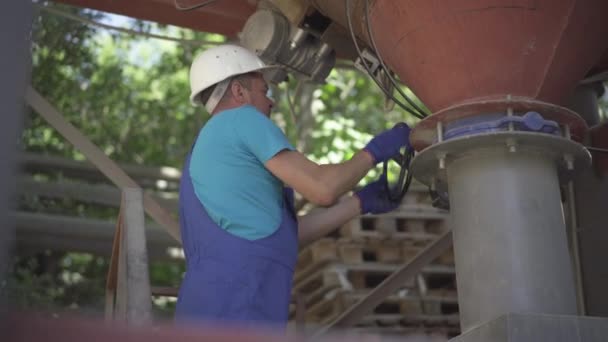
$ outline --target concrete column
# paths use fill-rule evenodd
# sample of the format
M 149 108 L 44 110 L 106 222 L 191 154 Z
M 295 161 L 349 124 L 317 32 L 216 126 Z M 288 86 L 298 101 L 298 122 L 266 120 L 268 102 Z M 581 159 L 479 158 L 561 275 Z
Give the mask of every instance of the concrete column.
M 478 150 L 473 148 L 461 157 L 448 163 L 447 170 L 456 266 L 461 325 L 463 332 L 501 315 L 510 313 L 577 314 L 573 276 L 568 252 L 567 239 L 560 198 L 560 189 L 554 160 L 540 152 L 527 151 L 523 146 L 514 153 L 508 153 L 505 148 Z

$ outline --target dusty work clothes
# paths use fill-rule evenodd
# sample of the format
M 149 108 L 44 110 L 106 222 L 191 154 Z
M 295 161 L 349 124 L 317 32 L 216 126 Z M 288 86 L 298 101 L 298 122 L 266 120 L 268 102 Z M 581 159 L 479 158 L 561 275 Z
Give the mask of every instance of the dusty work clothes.
M 183 245 L 186 257 L 187 270 L 179 292 L 176 313 L 176 319 L 183 322 L 234 323 L 243 326 L 262 324 L 283 328 L 287 322 L 292 278 L 297 256 L 297 222 L 293 208 L 293 190 L 286 188 L 284 205 L 282 211 L 282 220 L 278 230 L 268 237 L 252 241 L 230 234 L 213 222 L 195 195 L 189 171 L 190 158 L 188 158 L 183 173 L 180 188 L 180 220 Z
M 223 111 L 215 115 L 208 121 L 200 132 L 192 152 L 190 171 L 196 196 L 204 205 L 209 215 L 214 222 L 231 234 L 251 240 L 255 240 L 269 236 L 278 228 L 282 218 L 281 213 L 283 205 L 283 183 L 265 168 L 265 163 L 280 151 L 294 149 L 274 122 L 251 106 L 246 106 Z
M 280 328 L 284 327 L 287 321 L 292 278 L 297 256 L 297 222 L 293 207 L 293 191 L 284 188 L 281 182 L 264 168 L 264 163 L 278 152 L 291 146 L 280 141 L 285 137 L 272 122 L 252 107 L 247 106 L 216 114 L 201 131 L 190 156 L 186 159 L 180 187 L 180 223 L 187 268 L 180 290 L 176 311 L 176 320 L 184 322 L 229 323 L 241 325 L 270 325 Z M 268 203 L 258 203 L 261 191 L 278 211 L 278 219 L 263 220 Z M 214 196 L 207 196 L 215 190 L 225 190 L 220 196 L 221 202 Z M 215 203 L 216 212 L 213 216 L 208 207 L 208 200 L 211 206 Z M 264 184 L 263 189 L 257 186 L 260 181 Z M 253 234 L 243 234 L 244 231 L 254 231 Z

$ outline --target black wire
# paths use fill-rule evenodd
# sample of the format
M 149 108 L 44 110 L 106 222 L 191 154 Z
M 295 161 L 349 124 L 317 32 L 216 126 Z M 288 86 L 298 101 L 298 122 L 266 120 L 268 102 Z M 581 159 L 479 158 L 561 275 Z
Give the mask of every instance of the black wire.
M 443 192 L 440 192 L 436 190 L 429 189 L 429 193 L 432 201 L 432 206 L 436 208 L 447 210 L 449 210 L 450 209 L 449 198 L 447 198 L 447 193 Z
M 408 149 L 404 155 L 399 155 L 399 159 L 396 161 L 401 168 L 399 173 L 399 177 L 397 182 L 392 189 L 389 185 L 387 180 L 385 187 L 388 197 L 390 201 L 396 203 L 400 203 L 405 195 L 409 189 L 412 179 L 412 175 L 409 169 L 410 163 L 413 156 L 413 151 Z M 388 165 L 389 161 L 385 161 L 383 164 L 383 173 L 387 175 L 388 169 Z
M 403 103 L 394 97 L 393 94 L 389 93 L 383 86 L 376 78 L 363 57 L 355 36 L 350 15 L 350 0 L 345 0 L 345 7 L 346 17 L 348 28 L 356 50 L 360 59 L 361 59 L 363 65 L 371 78 L 384 93 L 388 97 L 392 100 L 407 112 L 420 119 L 424 119 L 425 117 L 416 112 L 414 112 L 410 109 Z
M 174 0 L 175 8 L 181 11 L 188 11 L 204 7 L 218 1 L 220 0 L 210 0 L 204 1 L 201 3 L 188 7 L 182 7 L 178 2 L 178 0 Z
M 396 81 L 392 76 L 389 70 L 385 64 L 381 55 L 377 47 L 374 37 L 373 31 L 370 23 L 369 16 L 369 0 L 365 0 L 365 20 L 368 34 L 374 53 L 377 57 L 382 67 L 385 71 L 385 73 L 391 82 L 393 86 L 412 108 L 418 112 L 421 116 L 427 116 L 428 114 L 415 103 L 409 97 L 399 86 L 399 85 Z
M 400 203 L 401 201 L 409 189 L 412 179 L 412 174 L 409 169 L 410 165 L 412 159 L 414 154 L 413 150 L 408 150 L 406 159 L 404 165 L 402 165 L 402 169 L 400 172 L 400 180 L 398 184 L 398 188 L 402 190 L 398 195 L 398 199 Z M 402 186 L 403 175 L 407 170 L 407 175 L 405 179 L 405 182 Z

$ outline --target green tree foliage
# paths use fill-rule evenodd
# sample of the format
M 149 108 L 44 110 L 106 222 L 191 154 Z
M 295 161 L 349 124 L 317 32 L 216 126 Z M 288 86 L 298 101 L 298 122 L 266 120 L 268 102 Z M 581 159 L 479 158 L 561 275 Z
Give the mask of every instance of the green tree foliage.
M 195 52 L 193 47 L 98 29 L 88 25 L 42 11 L 36 23 L 34 34 L 32 84 L 44 96 L 59 109 L 70 122 L 80 129 L 114 160 L 151 165 L 166 165 L 179 166 L 196 133 L 207 117 L 189 104 L 187 76 L 189 64 Z M 24 134 L 24 145 L 27 150 L 56 154 L 81 159 L 82 157 L 35 114 L 31 114 L 29 124 Z M 171 29 L 129 21 L 137 29 L 146 28 L 169 33 L 173 36 L 202 40 L 214 39 L 220 41 L 224 38 L 183 30 Z M 74 13 L 82 17 L 101 20 L 103 16 L 97 13 L 58 5 L 52 5 L 66 12 Z
M 33 257 L 16 257 L 14 263 L 14 271 L 12 276 L 4 286 L 0 287 L 0 291 L 7 291 L 12 302 L 20 307 L 31 309 L 42 309 L 46 311 L 51 311 L 61 307 L 79 311 L 102 312 L 104 303 L 104 291 L 105 275 L 107 271 L 107 258 L 98 257 L 88 254 L 45 251 Z
M 35 25 L 32 80 L 33 86 L 62 112 L 68 120 L 80 129 L 114 160 L 151 165 L 167 165 L 179 167 L 194 137 L 207 118 L 205 112 L 189 105 L 188 67 L 195 54 L 206 47 L 202 45 L 197 50 L 194 46 L 100 30 L 88 25 L 42 11 Z M 334 70 L 324 85 L 306 85 L 296 89 L 299 83 L 295 78 L 279 87 L 275 116 L 295 144 L 306 147 L 304 151 L 319 161 L 337 161 L 337 157 L 349 155 L 370 137 L 367 133 L 375 133 L 398 121 L 413 121 L 401 110 L 385 110 L 384 98 L 369 78 L 354 70 Z M 31 114 L 28 128 L 24 134 L 25 149 L 79 158 L 83 158 L 35 114 Z M 180 38 L 222 41 L 223 37 L 174 28 L 164 28 L 154 24 L 131 21 L 133 27 L 156 31 Z M 61 5 L 52 5 L 64 11 L 100 21 L 103 16 L 97 12 L 85 11 Z M 296 124 L 292 121 L 287 96 L 291 96 L 294 103 Z M 297 135 L 297 129 L 305 129 L 315 134 Z M 326 158 L 332 151 L 336 151 L 337 156 Z M 308 97 L 310 101 L 299 101 L 299 97 Z

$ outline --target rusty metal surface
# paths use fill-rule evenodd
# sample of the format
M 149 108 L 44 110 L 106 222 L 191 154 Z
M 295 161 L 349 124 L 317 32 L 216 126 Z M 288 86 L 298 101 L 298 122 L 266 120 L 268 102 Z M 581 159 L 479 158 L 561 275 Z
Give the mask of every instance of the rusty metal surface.
M 600 73 L 608 71 L 608 50 L 606 50 L 602 55 L 599 60 L 589 72 L 586 77 L 591 77 Z
M 307 1 L 303 0 L 268 0 L 268 3 L 260 2 L 260 7 L 265 6 L 272 8 L 273 7 L 284 14 L 287 19 L 294 25 L 299 26 L 309 9 L 309 5 Z M 269 5 L 266 4 L 273 4 Z
M 599 59 L 608 46 L 608 27 L 605 23 L 605 14 L 608 10 L 608 1 L 600 0 L 457 0 L 453 1 L 425 0 L 400 1 L 386 0 L 376 0 L 372 5 L 370 16 L 379 48 L 386 61 L 414 91 L 431 110 L 437 111 L 473 98 L 510 94 L 527 97 L 560 104 L 576 84 Z
M 587 132 L 587 125 L 583 119 L 577 114 L 569 109 L 556 105 L 528 98 L 516 97 L 509 98 L 502 96 L 492 98 L 478 99 L 453 106 L 442 110 L 418 123 L 410 135 L 410 141 L 415 150 L 421 151 L 437 141 L 437 123 L 441 122 L 443 126 L 455 120 L 486 113 L 506 113 L 508 108 L 512 108 L 515 114 L 530 111 L 537 111 L 546 119 L 555 121 L 562 125 L 568 125 L 571 133 L 572 139 L 581 142 Z
M 55 0 L 55 1 L 79 7 L 89 8 L 155 22 L 185 27 L 198 31 L 216 33 L 233 37 L 240 31 L 248 17 L 255 11 L 257 1 L 227 0 L 218 1 L 200 9 L 189 11 L 180 11 L 175 8 L 174 0 L 132 0 L 126 1 L 104 0 Z M 181 6 L 187 7 L 198 4 L 201 0 L 178 0 Z
M 580 55 L 580 45 L 608 48 L 599 37 L 606 33 L 604 28 L 598 27 L 597 20 L 606 9 L 607 2 L 600 0 L 577 1 L 575 6 L 567 7 L 575 0 L 523 0 L 453 1 L 448 4 L 437 0 L 431 1 L 421 0 L 406 2 L 387 0 L 370 0 L 372 7 L 372 20 L 383 55 L 387 45 L 392 56 L 390 64 L 397 69 L 408 84 L 412 83 L 417 91 L 423 90 L 422 95 L 435 111 L 440 108 L 435 103 L 443 99 L 429 101 L 428 97 L 437 81 L 448 83 L 445 87 L 456 87 L 452 79 L 466 78 L 478 88 L 484 86 L 477 77 L 472 78 L 466 66 L 479 64 L 486 71 L 492 71 L 494 66 L 507 67 L 511 73 L 518 75 L 519 86 L 536 84 L 542 71 L 558 73 L 559 83 L 573 83 L 595 64 L 588 76 L 608 69 L 608 49 L 598 59 L 596 53 Z M 176 10 L 173 0 L 133 0 L 127 1 L 101 0 L 54 0 L 66 4 L 99 10 L 145 20 L 184 27 L 199 31 L 217 33 L 233 37 L 240 31 L 246 20 L 255 10 L 258 0 L 223 0 L 200 9 L 186 12 Z M 346 30 L 344 1 L 308 0 L 271 0 L 274 4 L 296 3 L 298 10 L 288 8 L 287 15 L 295 22 L 301 20 L 301 8 L 312 6 Z M 352 14 L 355 33 L 365 44 L 369 43 L 363 20 L 364 0 L 352 0 Z M 549 60 L 547 54 L 553 46 L 560 57 L 570 48 L 569 58 Z M 572 9 L 566 17 L 550 17 L 563 9 Z M 184 6 L 198 4 L 198 0 L 177 0 Z M 568 74 L 577 76 L 561 79 L 564 66 L 568 69 Z M 521 82 L 522 75 L 529 73 L 533 81 Z M 351 40 L 346 33 L 341 38 L 343 45 Z M 575 58 L 578 67 L 572 71 L 569 65 Z M 342 57 L 353 59 L 353 53 L 339 53 Z M 433 81 L 426 85 L 417 84 L 432 77 Z M 458 36 L 474 33 L 463 41 Z M 577 43 L 575 47 L 568 44 L 573 39 Z M 596 10 L 585 10 L 590 6 L 597 6 Z M 575 27 L 581 21 L 589 25 Z M 551 62 L 550 66 L 542 67 L 545 61 Z M 404 71 L 403 61 L 410 66 Z M 540 40 L 551 36 L 552 41 Z
M 350 34 L 348 33 L 348 29 L 346 17 L 345 4 L 344 0 L 308 0 L 319 12 L 325 16 L 330 18 L 345 29 L 345 38 L 349 41 L 351 41 Z M 364 13 L 365 0 L 351 0 L 350 8 L 353 28 L 356 36 L 369 45 L 369 41 L 367 37 L 367 33 L 363 19 Z

